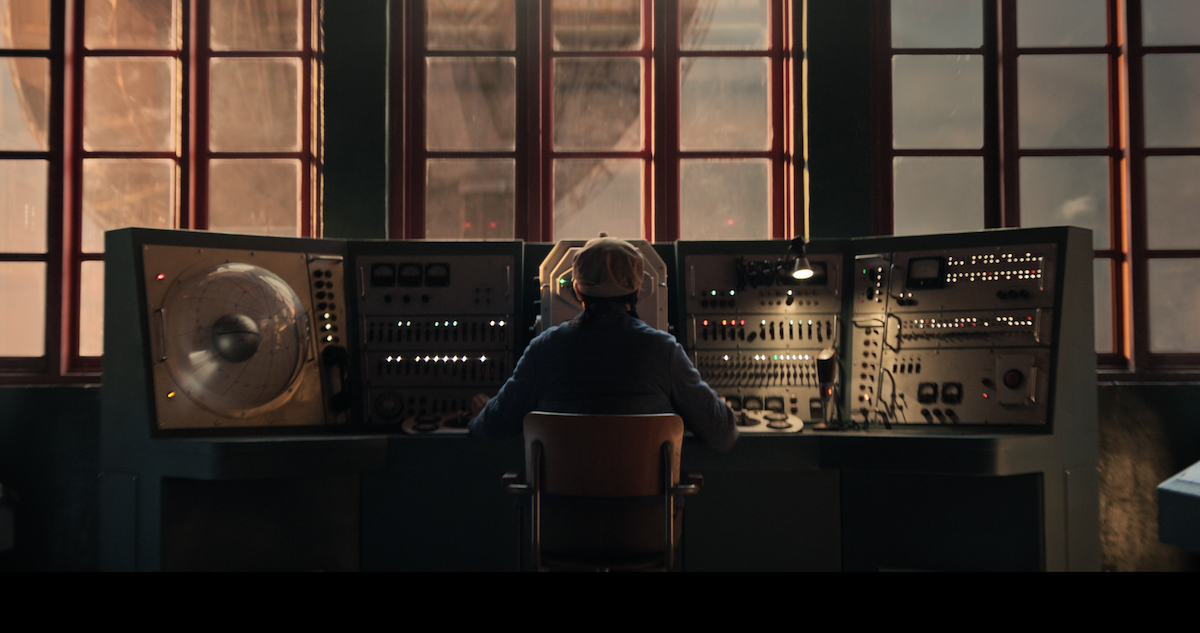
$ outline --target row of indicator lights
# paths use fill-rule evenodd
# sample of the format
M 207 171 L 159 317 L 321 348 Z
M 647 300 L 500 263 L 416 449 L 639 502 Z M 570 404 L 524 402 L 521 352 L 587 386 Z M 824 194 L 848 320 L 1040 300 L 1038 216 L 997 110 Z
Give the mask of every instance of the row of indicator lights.
M 803 355 L 799 354 L 791 355 L 755 355 L 752 357 L 754 361 L 768 361 L 809 360 L 813 359 L 811 355 Z M 722 355 L 722 360 L 727 362 L 733 359 L 730 355 Z
M 745 326 L 747 320 L 729 319 L 719 321 L 721 326 Z M 710 321 L 706 319 L 702 321 L 702 326 L 708 327 L 707 326 L 716 324 L 716 320 Z M 767 320 L 760 320 L 760 326 L 765 327 L 769 324 Z M 789 320 L 788 325 L 796 325 L 797 321 L 793 320 Z M 810 326 L 814 324 L 814 321 L 810 319 L 806 322 Z M 805 321 L 801 320 L 798 324 L 804 325 Z
M 476 360 L 483 362 L 490 360 L 485 356 L 481 356 L 476 359 L 473 357 L 461 356 L 438 356 L 417 356 L 411 359 L 413 362 L 464 362 Z M 401 362 L 405 360 L 402 356 L 387 356 L 385 362 Z
M 710 290 L 710 296 L 716 297 L 720 294 L 723 295 L 726 291 Z M 736 290 L 728 290 L 727 292 L 728 296 L 736 296 Z M 786 293 L 787 296 L 794 296 L 794 291 L 789 289 Z
M 936 319 L 921 319 L 910 321 L 910 325 L 919 328 L 948 328 L 975 327 L 980 324 L 979 318 L 969 317 L 963 318 L 956 318 L 952 321 L 939 321 Z M 1027 317 L 1024 319 L 1017 317 L 996 317 L 996 323 L 1012 326 L 1033 326 L 1034 317 Z M 985 320 L 981 322 L 984 327 L 989 327 L 991 323 Z
M 332 333 L 337 331 L 337 327 L 328 321 L 336 320 L 336 315 L 330 312 L 326 312 L 322 314 L 322 320 L 327 322 L 320 328 L 326 333 L 324 337 L 325 342 L 330 343 L 334 342 L 336 338 Z
M 1043 256 L 1031 254 L 1027 252 L 1023 256 L 1010 253 L 999 255 L 983 254 L 985 255 L 972 255 L 969 263 L 973 264 L 1023 263 L 1032 262 L 1040 262 L 1044 260 Z M 947 260 L 947 265 L 967 265 L 966 259 L 956 259 L 950 256 Z
M 458 327 L 460 322 L 456 321 L 436 321 L 432 323 L 433 327 Z M 399 327 L 409 327 L 413 326 L 413 321 L 400 321 L 395 324 Z M 502 320 L 498 321 L 493 320 L 489 322 L 489 326 L 498 326 L 502 327 L 506 325 L 506 322 Z M 418 322 L 417 327 L 422 326 Z
M 998 281 L 1002 279 L 1008 281 L 1013 279 L 1024 280 L 1041 279 L 1043 275 L 1041 270 L 1014 270 L 1010 271 L 984 272 L 966 272 L 952 273 L 948 274 L 946 278 L 947 282 L 957 282 L 963 279 L 970 281 Z

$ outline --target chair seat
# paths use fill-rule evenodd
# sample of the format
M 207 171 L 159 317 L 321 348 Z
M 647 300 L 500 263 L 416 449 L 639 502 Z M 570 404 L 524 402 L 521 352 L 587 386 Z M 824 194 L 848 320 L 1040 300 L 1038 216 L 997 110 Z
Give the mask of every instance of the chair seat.
M 679 459 L 683 430 L 682 420 L 675 415 L 596 416 L 534 412 L 525 418 L 526 460 L 526 483 L 518 484 L 515 472 L 504 476 L 509 492 L 530 496 L 529 547 L 536 569 L 597 570 L 671 569 L 681 534 L 682 508 L 676 496 L 696 493 L 702 480 L 698 477 L 688 477 L 689 484 L 679 485 Z
M 622 504 L 602 503 L 595 505 L 573 505 L 561 507 L 543 504 L 541 538 L 543 560 L 592 560 L 633 561 L 649 560 L 662 567 L 664 559 L 663 524 L 662 504 Z M 674 541 L 678 542 L 682 527 L 682 508 L 675 508 Z

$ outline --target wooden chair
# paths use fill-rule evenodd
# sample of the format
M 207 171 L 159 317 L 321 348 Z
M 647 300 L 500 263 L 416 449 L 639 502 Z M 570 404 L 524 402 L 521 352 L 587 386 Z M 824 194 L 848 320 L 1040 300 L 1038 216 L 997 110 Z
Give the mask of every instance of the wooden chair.
M 519 483 L 518 473 L 509 472 L 503 477 L 508 492 L 530 497 L 527 538 L 535 569 L 619 570 L 672 569 L 683 517 L 674 497 L 697 493 L 703 481 L 699 475 L 688 476 L 688 483 L 680 484 L 679 467 L 683 428 L 681 417 L 671 414 L 609 416 L 532 412 L 525 417 L 526 483 Z

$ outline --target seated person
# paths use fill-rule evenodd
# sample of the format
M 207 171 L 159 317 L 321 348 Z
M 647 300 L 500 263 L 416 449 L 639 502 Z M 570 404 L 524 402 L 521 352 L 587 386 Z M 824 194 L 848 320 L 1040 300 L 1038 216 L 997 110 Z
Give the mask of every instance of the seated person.
M 636 303 L 643 277 L 644 261 L 638 249 L 624 240 L 603 237 L 591 240 L 578 252 L 573 267 L 574 289 L 585 310 L 571 322 L 550 328 L 531 341 L 511 376 L 494 398 L 478 395 L 472 401 L 473 418 L 468 425 L 471 435 L 486 441 L 498 441 L 522 435 L 524 415 L 532 411 L 610 415 L 677 413 L 688 429 L 707 446 L 719 451 L 730 451 L 738 436 L 734 412 L 702 379 L 673 336 L 649 327 L 636 316 Z

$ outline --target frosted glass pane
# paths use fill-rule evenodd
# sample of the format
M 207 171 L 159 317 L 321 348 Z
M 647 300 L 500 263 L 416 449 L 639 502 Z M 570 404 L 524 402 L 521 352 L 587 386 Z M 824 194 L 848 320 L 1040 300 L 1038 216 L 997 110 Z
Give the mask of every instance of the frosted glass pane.
M 983 143 L 983 56 L 910 56 L 898 55 L 893 57 L 893 142 L 895 148 L 954 149 L 980 149 Z
M 893 48 L 944 48 L 948 47 L 969 48 L 983 46 L 983 9 L 981 0 L 891 0 L 892 44 Z
M 1108 146 L 1108 92 L 1107 55 L 1026 55 L 1019 58 L 1019 133 L 1021 148 L 1092 148 Z
M 642 0 L 555 0 L 552 13 L 554 50 L 583 51 L 620 50 L 635 50 L 642 46 Z
M 554 100 L 554 144 L 556 150 L 617 150 L 636 151 L 642 149 L 642 61 L 635 59 L 556 59 L 553 66 Z
M 80 356 L 101 356 L 103 352 L 104 320 L 104 263 L 100 261 L 86 261 L 81 263 L 81 272 L 79 340 L 79 348 L 78 352 Z
M 1110 206 L 1109 159 L 1105 157 L 1026 157 L 1020 159 L 1020 216 L 1021 226 L 1030 227 L 1071 225 L 1091 229 L 1093 233 L 1093 244 L 1096 249 L 1110 249 L 1109 212 Z
M 176 147 L 177 90 L 175 76 L 177 61 L 173 58 L 133 57 L 85 58 L 84 105 L 84 146 L 89 151 L 119 150 L 140 151 L 174 151 Z
M 0 0 L 0 21 L 4 26 L 0 31 L 0 48 L 27 49 L 45 50 L 49 48 L 50 18 L 50 0 Z
M 768 35 L 768 0 L 680 0 L 679 6 L 681 50 L 764 50 L 769 46 Z
M 297 59 L 260 59 L 223 58 L 212 60 L 210 78 L 210 100 L 212 107 L 209 129 L 210 148 L 215 151 L 299 151 L 301 146 L 300 125 L 300 96 L 301 62 Z
M 441 159 L 427 161 L 426 212 L 426 237 L 432 239 L 513 239 L 515 235 L 515 161 L 508 159 L 484 159 L 472 160 Z
M 1114 339 L 1112 305 L 1112 260 L 1106 259 L 1097 259 L 1094 264 L 1095 344 L 1097 353 L 1114 353 Z
M 984 228 L 983 163 L 982 158 L 932 157 L 895 157 L 894 162 L 894 235 L 912 235 L 949 232 L 976 231 Z
M 7 57 L 0 59 L 0 150 L 24 150 L 43 151 L 48 149 L 49 90 L 50 82 L 49 73 L 50 67 L 48 59 Z
M 681 200 L 680 222 L 681 239 L 702 240 L 767 239 L 770 235 L 770 164 L 768 160 L 681 160 L 680 188 Z
M 0 302 L 7 306 L 20 306 L 21 318 L 6 320 L 5 326 L 0 329 L 0 357 L 40 357 L 45 355 L 46 264 L 39 262 L 0 262 Z
M 643 233 L 642 211 L 643 191 L 642 161 L 634 159 L 615 160 L 555 160 L 554 165 L 554 240 L 573 239 L 591 239 L 603 231 L 610 236 L 626 239 L 642 239 Z
M 2 160 L 0 164 L 0 252 L 15 253 L 45 253 L 47 249 L 47 173 L 49 162 L 41 160 Z
M 1017 27 L 1018 47 L 1097 46 L 1108 44 L 1107 29 L 1106 0 L 1017 0 Z
M 1196 28 L 1200 21 L 1200 3 L 1195 0 L 1142 0 L 1143 44 L 1148 46 L 1163 45 L 1193 45 L 1200 44 L 1200 29 Z
M 1196 328 L 1196 315 L 1200 313 L 1200 259 L 1149 259 L 1148 264 L 1151 353 L 1200 353 L 1200 328 Z
M 714 150 L 764 150 L 770 148 L 771 138 L 768 89 L 768 61 L 761 58 L 715 58 L 691 58 L 681 60 L 680 148 L 685 151 Z
M 1153 249 L 1200 249 L 1200 235 L 1197 231 L 1198 222 L 1197 212 L 1200 208 L 1200 156 L 1154 156 L 1146 158 L 1147 202 L 1147 247 Z
M 301 173 L 299 160 L 282 159 L 258 160 L 214 160 L 210 161 L 209 212 L 209 229 L 217 232 L 296 237 L 300 235 L 300 191 Z
M 510 51 L 515 49 L 516 18 L 514 0 L 439 0 L 427 3 L 427 46 L 429 50 L 487 50 Z
M 121 159 L 86 159 L 84 163 L 82 235 L 83 252 L 99 253 L 104 251 L 104 231 L 127 227 L 174 228 L 176 212 L 175 176 L 177 167 L 172 159 L 131 160 Z
M 87 0 L 85 5 L 84 36 L 85 47 L 89 49 L 131 49 L 178 50 L 179 44 L 176 28 L 178 0 Z
M 1144 56 L 1145 116 L 1145 133 L 1147 147 L 1200 147 L 1200 117 L 1195 116 L 1200 109 L 1200 54 L 1157 54 Z
M 436 58 L 427 60 L 426 123 L 426 140 L 428 149 L 457 151 L 484 150 L 512 151 L 515 147 L 516 97 L 516 67 L 515 58 Z
M 253 51 L 295 51 L 301 48 L 302 29 L 300 0 L 211 0 L 210 43 L 212 49 L 218 51 L 238 50 Z

